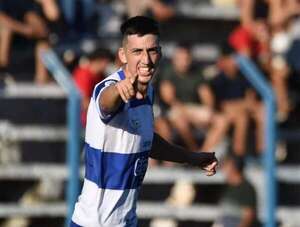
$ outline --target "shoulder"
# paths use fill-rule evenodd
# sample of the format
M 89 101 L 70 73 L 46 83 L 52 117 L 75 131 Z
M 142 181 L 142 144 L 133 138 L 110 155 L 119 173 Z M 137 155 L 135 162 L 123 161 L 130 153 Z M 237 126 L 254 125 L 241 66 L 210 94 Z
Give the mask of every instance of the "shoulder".
M 94 89 L 93 96 L 95 98 L 97 98 L 99 94 L 104 88 L 116 83 L 122 79 L 122 75 L 123 71 L 121 69 L 108 76 L 100 82 L 96 84 Z

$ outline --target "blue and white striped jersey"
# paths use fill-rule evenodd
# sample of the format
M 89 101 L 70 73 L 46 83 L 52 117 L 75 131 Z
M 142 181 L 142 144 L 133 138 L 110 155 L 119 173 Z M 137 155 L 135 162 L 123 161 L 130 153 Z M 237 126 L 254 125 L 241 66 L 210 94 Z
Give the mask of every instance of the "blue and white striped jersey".
M 119 109 L 114 113 L 109 115 L 104 113 L 99 106 L 98 101 L 101 94 L 105 88 L 125 78 L 123 70 L 119 70 L 95 86 L 88 110 L 85 143 L 86 169 L 84 183 L 81 194 L 75 206 L 75 210 L 72 219 L 73 222 L 80 226 L 87 227 L 137 227 L 136 206 L 138 192 L 147 169 L 149 152 L 152 146 L 153 132 L 153 113 L 152 109 L 153 99 L 153 89 L 151 85 L 148 88 L 146 99 L 140 100 L 134 99 L 120 105 Z

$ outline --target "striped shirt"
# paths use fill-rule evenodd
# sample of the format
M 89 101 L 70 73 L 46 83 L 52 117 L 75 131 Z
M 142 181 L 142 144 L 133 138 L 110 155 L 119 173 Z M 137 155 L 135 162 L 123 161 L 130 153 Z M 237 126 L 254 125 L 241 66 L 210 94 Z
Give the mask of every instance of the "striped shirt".
M 142 100 L 133 99 L 126 103 L 122 103 L 114 113 L 108 114 L 101 109 L 98 103 L 102 92 L 109 86 L 125 78 L 123 70 L 119 70 L 95 86 L 88 110 L 85 143 L 85 175 L 84 184 L 73 214 L 72 221 L 80 226 L 87 227 L 137 227 L 136 206 L 138 192 L 147 169 L 149 153 L 152 145 L 153 133 L 153 113 L 152 109 L 153 99 L 153 87 L 149 85 L 146 98 Z

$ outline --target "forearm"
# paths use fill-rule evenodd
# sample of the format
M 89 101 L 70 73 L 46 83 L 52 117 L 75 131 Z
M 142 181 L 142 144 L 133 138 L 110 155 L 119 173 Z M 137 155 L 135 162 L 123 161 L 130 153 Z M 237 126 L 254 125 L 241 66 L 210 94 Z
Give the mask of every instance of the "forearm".
M 101 109 L 106 113 L 112 113 L 117 110 L 120 105 L 122 101 L 121 97 L 115 85 L 116 84 L 112 85 L 111 85 L 104 90 L 101 95 L 99 99 L 99 104 Z
M 2 13 L 0 15 L 0 22 L 2 25 L 15 32 L 23 34 L 24 32 L 24 24 L 13 19 L 6 15 Z
M 214 109 L 215 105 L 215 98 L 210 87 L 207 86 L 209 85 L 204 85 L 200 87 L 199 87 L 198 91 L 199 99 L 202 100 L 203 104 L 210 108 L 210 109 Z
M 176 96 L 176 92 L 175 88 L 170 81 L 166 80 L 164 81 L 162 81 L 160 86 L 159 88 L 160 96 L 163 102 L 168 105 L 171 106 L 177 103 L 178 102 Z
M 57 5 L 56 6 L 56 2 L 52 0 L 53 1 L 47 0 L 42 0 L 44 1 L 40 1 L 43 9 L 43 11 L 48 20 L 52 21 L 56 21 L 58 20 L 60 16 L 60 12 Z
M 165 140 L 156 133 L 154 133 L 154 136 L 150 157 L 155 159 L 180 163 L 186 163 L 197 166 L 204 166 L 216 159 L 215 158 L 214 153 L 195 152 L 189 151 L 179 146 L 178 146 L 171 144 Z

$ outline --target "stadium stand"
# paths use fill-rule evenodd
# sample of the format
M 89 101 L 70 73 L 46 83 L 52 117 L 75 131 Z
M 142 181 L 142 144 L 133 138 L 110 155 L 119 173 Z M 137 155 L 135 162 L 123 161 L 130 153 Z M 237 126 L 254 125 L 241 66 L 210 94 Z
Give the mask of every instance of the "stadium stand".
M 68 136 L 66 112 L 67 95 L 65 91 L 54 82 L 44 85 L 37 85 L 33 83 L 34 73 L 34 63 L 33 50 L 24 51 L 25 46 L 13 48 L 9 73 L 15 79 L 5 78 L 3 86 L 0 87 L 0 227 L 46 227 L 63 226 L 67 212 L 65 192 L 66 188 L 66 181 L 69 176 L 66 164 L 66 144 Z M 181 166 L 170 167 L 156 166 L 149 168 L 140 196 L 138 211 L 141 227 L 167 226 L 190 227 L 205 227 L 211 226 L 220 214 L 220 208 L 218 204 L 225 188 L 225 177 L 222 171 L 212 178 L 205 177 L 199 170 Z M 177 42 L 183 41 L 191 43 L 194 59 L 209 72 L 211 66 L 218 58 L 220 45 L 238 23 L 239 11 L 236 6 L 230 6 L 230 1 L 182 0 L 176 0 L 174 6 L 176 13 L 175 17 L 167 21 L 162 22 L 162 42 L 165 58 L 170 58 Z M 300 143 L 300 82 L 299 71 L 288 78 L 288 85 L 294 104 L 294 108 L 285 122 L 279 123 L 278 144 L 276 153 L 278 168 L 277 174 L 278 196 L 277 222 L 283 227 L 298 227 L 300 214 L 300 199 L 299 195 L 300 187 L 300 157 L 299 153 Z M 85 31 L 75 38 L 74 31 L 81 28 L 73 28 L 70 32 L 57 40 L 53 48 L 58 55 L 70 70 L 76 65 L 79 57 L 97 45 L 109 47 L 114 52 L 118 46 L 119 40 L 115 30 L 110 31 L 109 36 L 105 36 L 102 29 L 92 33 Z M 254 185 L 257 194 L 258 202 L 258 219 L 262 222 L 264 218 L 265 193 L 263 168 L 256 162 L 245 167 L 246 178 Z M 126 14 L 126 8 L 117 1 L 108 1 L 113 12 L 112 16 L 117 25 Z M 248 146 L 253 154 L 253 129 L 250 129 Z M 228 138 L 225 143 L 221 145 L 221 150 L 227 150 Z M 190 194 L 192 198 L 181 198 L 183 194 Z M 176 195 L 176 187 L 181 188 L 180 193 Z M 81 177 L 85 170 L 81 169 Z

